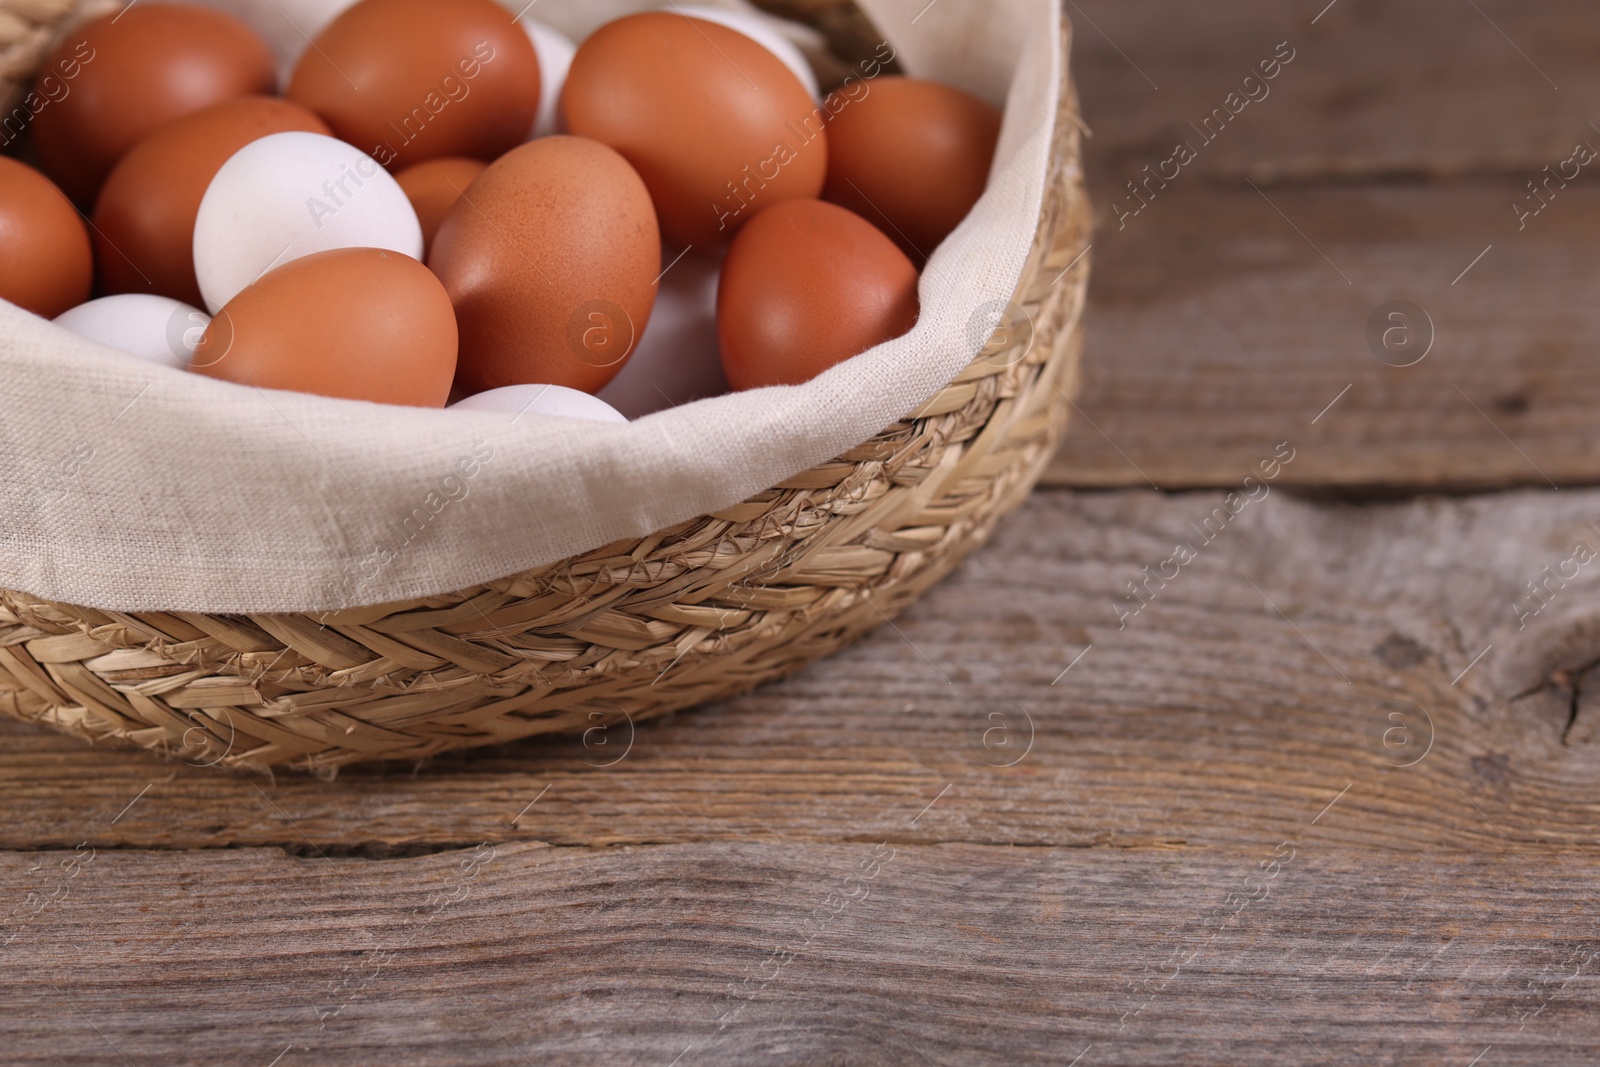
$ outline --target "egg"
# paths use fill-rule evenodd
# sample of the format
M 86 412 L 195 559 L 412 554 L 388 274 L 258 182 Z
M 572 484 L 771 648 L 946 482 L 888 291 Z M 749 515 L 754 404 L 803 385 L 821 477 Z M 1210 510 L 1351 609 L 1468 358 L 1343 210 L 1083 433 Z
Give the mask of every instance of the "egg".
M 772 17 L 759 12 L 737 10 L 698 5 L 683 5 L 673 4 L 669 7 L 673 13 L 718 23 L 743 34 L 763 46 L 790 69 L 815 101 L 821 97 L 814 72 L 800 49 L 783 34 Z
M 207 187 L 223 164 L 242 147 L 266 135 L 290 131 L 329 134 L 329 128 L 312 113 L 285 100 L 249 95 L 225 101 L 181 117 L 142 140 L 123 156 L 107 177 L 96 202 L 93 216 L 97 275 L 101 290 L 110 293 L 154 293 L 197 305 L 203 302 L 193 264 L 195 219 Z
M 0 298 L 41 316 L 53 317 L 88 298 L 93 274 L 89 235 L 82 218 L 58 187 L 38 171 L 8 157 L 0 156 L 0 263 Z
M 886 75 L 830 96 L 827 102 L 829 153 L 825 198 L 854 211 L 880 227 L 912 255 L 925 259 L 968 214 L 985 189 L 1001 124 L 1001 111 L 964 91 L 937 82 Z
M 273 93 L 277 86 L 273 57 L 265 43 L 243 22 L 210 8 L 178 3 L 142 3 L 91 20 L 63 36 L 41 68 L 60 72 L 64 93 L 41 110 L 34 121 L 35 145 L 44 168 L 73 199 L 88 206 L 109 170 L 127 150 L 168 122 L 217 102 L 241 95 Z
M 622 371 L 599 393 L 599 397 L 631 419 L 666 408 L 729 391 L 719 355 L 716 328 L 716 293 L 721 260 L 688 252 L 673 262 L 676 253 L 664 256 L 663 262 L 670 264 L 660 278 L 651 317 Z
M 442 407 L 447 399 L 456 364 L 457 331 L 448 296 L 436 278 L 416 259 L 381 248 L 343 248 L 309 254 L 272 270 L 231 298 L 206 328 L 192 356 L 191 369 L 207 376 L 268 389 L 289 390 L 400 405 Z
M 166 297 L 147 294 L 129 293 L 104 297 L 81 304 L 56 317 L 56 324 L 86 338 L 157 364 L 177 369 L 185 368 L 210 318 L 197 308 Z
M 538 111 L 541 75 L 533 44 L 507 11 L 491 0 L 359 0 L 318 33 L 296 66 L 285 96 L 321 115 L 340 137 L 368 152 L 385 165 L 401 168 L 436 157 L 463 156 L 492 160 L 525 139 Z
M 918 317 L 917 271 L 906 255 L 871 223 L 835 204 L 812 200 L 784 202 L 757 216 L 738 233 L 726 256 L 717 298 L 717 323 L 722 360 L 729 382 L 735 390 L 802 383 L 835 365 L 911 329 Z
M 199 288 L 207 307 L 214 312 L 266 271 L 306 254 L 342 247 L 386 248 L 420 260 L 423 253 L 422 231 L 417 215 L 401 187 L 374 159 L 352 146 L 328 136 L 304 132 L 283 132 L 259 138 L 235 153 L 220 167 L 201 199 L 194 226 L 193 259 Z
M 828 164 L 823 117 L 807 90 L 783 62 L 751 38 L 719 24 L 665 12 L 645 12 L 603 25 L 581 44 L 569 70 L 561 104 L 569 131 L 616 148 L 637 170 L 649 190 L 668 242 L 705 251 L 722 246 L 754 215 L 784 200 L 819 196 Z
M 451 208 L 487 165 L 480 160 L 462 157 L 442 157 L 414 165 L 396 173 L 395 178 L 416 212 L 422 230 L 424 249 L 430 248 L 435 234 Z
M 449 406 L 453 409 L 509 413 L 513 415 L 513 421 L 525 414 L 542 415 L 601 422 L 626 423 L 628 419 L 605 402 L 585 392 L 556 385 L 524 384 L 502 387 L 469 396 Z
M 643 181 L 617 152 L 590 140 L 562 135 L 529 141 L 490 165 L 449 213 L 436 236 L 427 262 L 443 283 L 455 307 L 461 335 L 460 387 L 471 392 L 524 383 L 556 384 L 595 393 L 616 375 L 649 320 L 660 265 L 659 231 Z
M 541 22 L 525 17 L 519 21 L 535 47 L 541 76 L 541 87 L 539 109 L 528 138 L 547 136 L 561 132 L 559 120 L 559 100 L 576 46 L 570 38 Z

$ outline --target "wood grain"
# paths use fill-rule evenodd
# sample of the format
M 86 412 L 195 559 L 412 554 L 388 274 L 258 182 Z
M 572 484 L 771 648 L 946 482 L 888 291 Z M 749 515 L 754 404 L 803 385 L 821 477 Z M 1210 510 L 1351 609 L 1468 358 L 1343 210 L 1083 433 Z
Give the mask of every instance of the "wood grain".
M 1548 0 L 1534 5 L 1505 0 L 1410 0 L 1401 4 L 1372 0 L 1220 0 L 1199 4 L 1170 0 L 1073 0 L 1065 9 L 1075 23 L 1074 56 L 1086 121 L 1095 133 L 1088 171 L 1100 184 L 1120 187 L 1148 164 L 1167 157 L 1177 139 L 1196 140 L 1193 128 L 1251 73 L 1285 41 L 1295 56 L 1216 138 L 1185 168 L 1216 180 L 1294 181 L 1446 178 L 1471 173 L 1506 172 L 1527 178 L 1568 155 L 1576 139 L 1594 140 L 1592 101 L 1600 94 L 1600 67 L 1594 63 L 1600 28 L 1585 0 Z
M 55 895 L 3 949 L 1 1026 L 9 1063 L 504 1064 L 583 1062 L 659 1064 L 966 1063 L 1134 1064 L 1433 1063 L 1543 1064 L 1588 1062 L 1600 1030 L 1591 1002 L 1596 930 L 1591 859 L 1535 845 L 1526 859 L 1445 851 L 1349 854 L 1340 830 L 1356 811 L 1280 807 L 1249 846 L 1207 850 L 895 845 L 766 843 L 579 849 L 508 845 L 391 862 L 292 857 L 273 850 L 11 855 L 0 860 L 0 898 Z
M 1083 0 L 1068 8 L 1077 23 L 1074 60 L 1091 138 L 1085 158 L 1098 219 L 1079 417 L 1045 478 L 1051 485 L 1186 488 L 1236 484 L 1264 441 L 1306 439 L 1305 459 L 1285 476 L 1295 484 L 1350 492 L 1596 484 L 1600 468 L 1591 415 L 1600 387 L 1595 352 L 1600 204 L 1592 165 L 1564 187 L 1549 185 L 1550 204 L 1521 229 L 1512 202 L 1529 204 L 1527 183 L 1570 156 L 1578 140 L 1600 147 L 1586 103 L 1600 90 L 1600 26 L 1576 0 L 1536 5 L 1420 0 L 1414 3 L 1117 3 Z M 1438 340 L 1424 362 L 1402 370 L 1375 359 L 1364 334 L 1374 308 L 1397 297 L 1416 302 L 1432 316 Z M 1286 39 L 1296 56 L 1210 143 L 1191 129 Z M 1170 182 L 1152 182 L 1138 199 L 1126 186 L 1169 157 L 1181 138 L 1197 153 Z M 1349 390 L 1315 427 L 1309 423 L 1348 386 Z
M 1568 736 L 1573 689 L 1600 652 L 1599 561 L 1586 566 L 1520 629 L 1515 603 L 1546 565 L 1558 570 L 1579 539 L 1600 552 L 1600 491 L 1504 494 L 1360 506 L 1306 502 L 1274 489 L 1221 526 L 1222 493 L 1039 493 L 1001 528 L 997 540 L 891 627 L 792 679 L 730 702 L 639 728 L 630 748 L 625 730 L 467 753 L 396 771 L 350 770 L 331 783 L 302 776 L 239 778 L 10 725 L 0 764 L 11 797 L 0 846 L 188 848 L 281 845 L 299 852 L 388 856 L 489 842 L 541 841 L 570 846 L 754 840 L 1088 846 L 1109 839 L 1142 847 L 1197 849 L 1242 846 L 1270 836 L 1282 810 L 1318 809 L 1348 785 L 1337 835 L 1347 847 L 1393 851 L 1443 846 L 1512 854 L 1520 847 L 1600 847 L 1600 747 Z M 1118 615 L 1136 605 L 1125 585 L 1168 558 L 1182 539 L 1200 554 L 1119 630 Z M 1195 530 L 1208 520 L 1218 532 L 1208 545 Z
M 1046 477 L 1050 483 L 1083 486 L 1156 485 L 1165 488 L 1236 485 L 1263 449 L 1286 437 L 1305 447 L 1284 478 L 1303 487 L 1457 489 L 1600 482 L 1600 445 L 1592 419 L 1600 393 L 1594 338 L 1600 335 L 1600 188 L 1571 186 L 1520 232 L 1509 206 L 1519 187 L 1512 180 L 1496 179 L 1448 185 L 1336 185 L 1266 191 L 1174 184 L 1120 232 L 1104 221 L 1096 235 L 1080 411 Z M 1367 320 L 1380 305 L 1395 298 L 1415 302 L 1431 317 L 1436 341 L 1421 362 L 1402 368 L 1378 360 L 1367 342 Z M 1454 285 L 1452 281 L 1490 245 L 1492 249 Z

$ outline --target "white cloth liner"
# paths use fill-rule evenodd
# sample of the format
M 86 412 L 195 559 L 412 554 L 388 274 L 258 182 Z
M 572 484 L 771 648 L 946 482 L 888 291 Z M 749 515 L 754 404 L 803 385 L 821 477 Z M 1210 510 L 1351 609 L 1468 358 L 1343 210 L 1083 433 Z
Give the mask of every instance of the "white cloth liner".
M 1006 117 L 988 191 L 969 217 L 933 255 L 920 281 L 921 317 L 914 330 L 806 383 L 698 401 L 623 425 L 395 407 L 242 387 L 154 365 L 108 350 L 0 300 L 0 587 L 107 610 L 223 612 L 318 611 L 437 595 L 541 565 L 731 505 L 863 441 L 931 397 L 969 361 L 987 332 L 972 325 L 979 308 L 1012 295 L 1037 225 L 1063 62 L 1056 0 L 860 0 L 909 73 L 945 80 L 1005 106 Z M 258 27 L 285 60 L 344 5 L 340 0 L 212 0 Z M 578 39 L 611 16 L 657 5 L 629 0 L 539 0 L 527 12 Z

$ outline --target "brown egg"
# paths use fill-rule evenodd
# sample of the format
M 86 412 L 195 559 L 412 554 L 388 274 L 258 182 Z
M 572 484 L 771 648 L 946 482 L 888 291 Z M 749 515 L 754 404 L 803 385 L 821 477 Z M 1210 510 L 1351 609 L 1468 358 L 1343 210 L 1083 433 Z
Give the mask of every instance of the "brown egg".
M 843 208 L 820 200 L 785 201 L 756 217 L 737 234 L 726 256 L 717 296 L 717 330 L 726 379 L 735 390 L 803 382 L 877 344 L 903 334 L 915 324 L 919 311 L 917 270 L 903 252 L 874 226 Z
M 490 161 L 525 140 L 538 107 L 541 83 L 538 61 L 529 37 L 509 12 L 491 0 L 360 0 L 320 32 L 295 67 L 286 96 L 320 114 L 340 137 L 367 152 L 385 166 L 403 168 L 425 160 L 448 156 L 468 156 Z
M 443 157 L 408 167 L 395 175 L 396 180 L 412 204 L 421 225 L 425 250 L 431 247 L 434 236 L 445 217 L 461 196 L 487 165 L 480 160 L 461 157 Z
M 570 131 L 614 147 L 635 167 L 650 191 L 667 241 L 708 251 L 725 244 L 755 214 L 787 199 L 816 197 L 822 189 L 829 156 L 822 114 L 793 72 L 762 45 L 725 26 L 669 12 L 649 12 L 615 20 L 596 31 L 581 44 L 570 66 L 561 104 Z
M 254 386 L 401 405 L 442 407 L 448 397 L 457 357 L 457 332 L 449 298 L 436 278 L 419 262 L 397 252 L 372 248 L 343 248 L 306 255 L 268 272 L 228 301 L 206 329 L 191 358 L 191 369 L 204 375 Z
M 924 260 L 965 217 L 984 191 L 1001 123 L 1001 111 L 968 93 L 939 83 L 903 77 L 886 76 L 857 84 L 848 95 L 836 90 L 826 101 L 829 160 L 825 198 L 848 208 L 880 227 L 909 253 Z
M 49 319 L 88 299 L 93 272 L 88 232 L 81 217 L 61 191 L 37 170 L 0 155 L 0 298 Z
M 619 153 L 590 140 L 569 136 L 551 136 L 524 144 L 489 166 L 451 211 L 436 235 L 428 263 L 444 284 L 454 305 L 462 337 L 458 384 L 469 394 L 512 384 L 537 383 L 598 391 L 620 370 L 649 319 L 661 265 L 658 227 L 644 183 Z
M 104 177 L 127 150 L 166 123 L 217 102 L 241 95 L 271 93 L 276 89 L 275 60 L 264 42 L 241 21 L 209 8 L 177 3 L 140 3 L 86 23 L 63 38 L 40 69 L 59 72 L 64 95 L 46 105 L 34 120 L 35 140 L 43 167 L 79 204 L 90 205 Z
M 129 150 L 108 175 L 96 202 L 94 214 L 97 275 L 101 290 L 107 293 L 153 293 L 203 307 L 193 262 L 193 233 L 200 202 L 214 175 L 232 155 L 247 144 L 269 134 L 294 131 L 331 134 L 323 122 L 304 108 L 277 98 L 249 96 L 218 103 L 169 123 Z

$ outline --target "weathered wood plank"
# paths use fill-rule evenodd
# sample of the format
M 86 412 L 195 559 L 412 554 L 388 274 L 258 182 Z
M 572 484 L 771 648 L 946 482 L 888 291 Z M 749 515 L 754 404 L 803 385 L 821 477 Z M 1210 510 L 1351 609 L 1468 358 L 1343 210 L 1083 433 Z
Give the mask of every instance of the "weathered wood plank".
M 1590 102 L 1600 95 L 1600 23 L 1585 0 L 1547 0 L 1533 5 L 1506 0 L 1411 0 L 1399 4 L 1370 0 L 1223 0 L 1204 3 L 1076 0 L 1065 8 L 1077 26 L 1073 52 L 1086 120 L 1095 133 L 1087 165 L 1100 186 L 1118 186 L 1169 155 L 1177 141 L 1188 140 L 1198 156 L 1184 171 L 1235 182 L 1248 175 L 1258 181 L 1443 176 L 1499 170 L 1530 179 L 1545 165 L 1566 158 L 1579 137 L 1597 144 Z M 1234 91 L 1262 98 L 1242 105 L 1208 144 L 1193 130 Z M 1243 87 L 1243 79 L 1272 57 L 1282 41 L 1295 55 L 1265 86 Z
M 1520 182 L 1490 179 L 1446 185 L 1343 185 L 1255 190 L 1172 184 L 1120 230 L 1108 216 L 1097 235 L 1079 417 L 1046 476 L 1048 483 L 1084 486 L 1155 485 L 1165 488 L 1237 484 L 1265 448 L 1289 438 L 1301 451 L 1283 478 L 1302 486 L 1477 489 L 1517 485 L 1592 484 L 1600 480 L 1600 444 L 1594 414 L 1600 404 L 1600 301 L 1600 189 L 1587 179 L 1558 193 L 1521 231 L 1510 206 Z M 1412 301 L 1430 318 L 1436 341 L 1418 364 L 1404 351 L 1377 358 L 1367 338 L 1368 321 L 1379 306 L 1396 299 Z M 1422 344 L 1427 329 L 1419 319 L 1413 336 Z
M 1520 629 L 1516 604 L 1546 565 L 1559 572 L 1578 540 L 1600 553 L 1600 491 L 1508 494 L 1375 505 L 1310 504 L 1276 491 L 1221 524 L 1218 493 L 1040 493 L 1003 526 L 997 541 L 896 623 L 835 658 L 747 697 L 640 728 L 630 748 L 625 732 L 461 754 L 409 773 L 352 770 L 331 784 L 300 776 L 242 778 L 80 743 L 23 726 L 5 727 L 0 776 L 8 785 L 0 848 L 89 845 L 177 848 L 259 845 L 383 855 L 479 842 L 545 841 L 568 845 L 749 840 L 964 842 L 1037 846 L 1123 842 L 1151 847 L 1231 847 L 1269 837 L 1279 810 L 1322 806 L 1347 786 L 1338 833 L 1346 846 L 1396 851 L 1442 846 L 1515 854 L 1518 848 L 1600 846 L 1600 747 L 1587 740 L 1593 709 L 1569 732 L 1574 680 L 1543 684 L 1600 658 L 1599 565 L 1564 564 L 1576 577 Z M 1200 553 L 1119 629 L 1118 617 L 1139 606 L 1126 584 L 1160 568 L 1183 539 Z M 900 817 L 933 805 L 913 826 Z
M 1512 202 L 1538 207 L 1526 185 L 1571 157 L 1577 141 L 1600 146 L 1586 103 L 1600 90 L 1600 25 L 1578 0 L 1536 5 L 1429 0 L 1397 5 L 1348 0 L 1277 4 L 1240 0 L 1205 5 L 1084 0 L 1076 5 L 1075 62 L 1087 120 L 1095 132 L 1086 157 L 1099 224 L 1080 417 L 1045 479 L 1054 485 L 1183 488 L 1232 484 L 1264 443 L 1293 435 L 1315 445 L 1287 478 L 1306 486 L 1470 489 L 1600 482 L 1600 455 L 1590 417 L 1600 385 L 1593 369 L 1600 205 L 1589 166 L 1574 183 L 1541 186 L 1551 202 L 1521 230 Z M 1431 314 L 1439 342 L 1421 365 L 1399 370 L 1372 357 L 1365 336 L 1368 315 L 1398 297 L 1414 301 Z M 1286 40 L 1295 58 L 1214 135 L 1195 127 Z M 1180 140 L 1195 150 L 1191 162 L 1158 173 Z M 1313 427 L 1308 422 L 1348 386 L 1337 407 Z M 1492 243 L 1493 249 L 1456 285 L 1451 282 Z M 1502 429 L 1530 456 L 1526 460 L 1504 441 Z M 1464 183 L 1426 183 L 1477 174 Z
M 880 813 L 863 809 L 858 844 L 732 843 L 589 850 L 510 845 L 389 862 L 287 857 L 275 851 L 0 855 L 0 901 L 51 896 L 2 948 L 0 1029 L 9 1063 L 315 1064 L 742 1063 L 1083 1063 L 1452 1063 L 1549 1064 L 1589 1063 L 1600 1033 L 1593 974 L 1597 930 L 1593 858 L 1530 844 L 1526 858 L 1435 851 L 1349 854 L 1342 827 L 1360 815 L 1342 805 L 1319 817 L 1316 804 L 1276 805 L 1257 842 L 1228 849 L 907 847 L 872 841 Z

